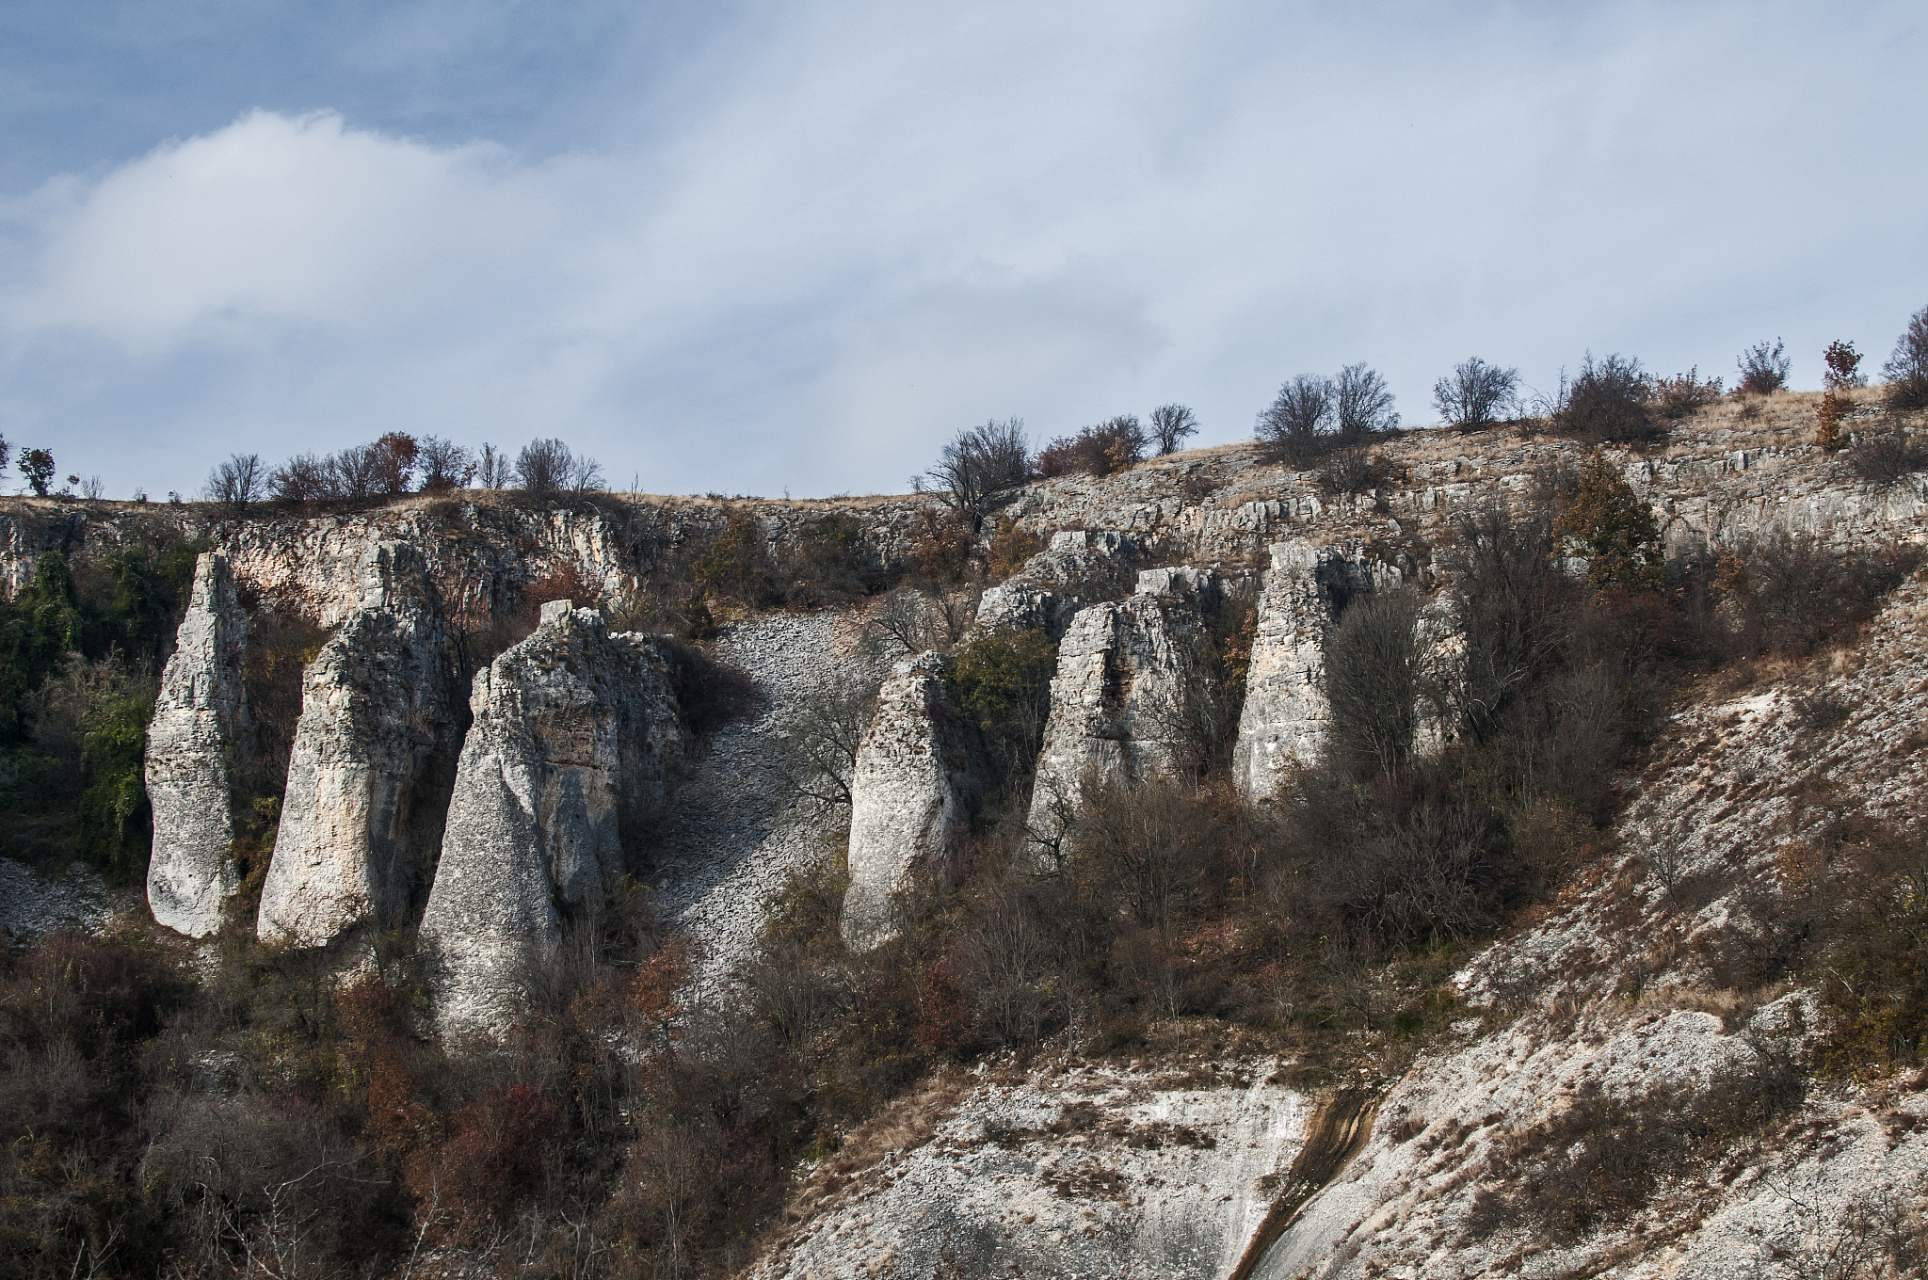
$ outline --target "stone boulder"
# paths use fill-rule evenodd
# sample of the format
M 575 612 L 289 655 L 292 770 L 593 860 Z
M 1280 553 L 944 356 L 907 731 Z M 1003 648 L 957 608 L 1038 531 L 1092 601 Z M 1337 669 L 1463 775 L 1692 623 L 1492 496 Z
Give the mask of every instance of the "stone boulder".
M 840 928 L 846 946 L 853 951 L 870 950 L 895 935 L 891 897 L 906 886 L 914 870 L 949 857 L 968 818 L 974 783 L 968 745 L 950 716 L 941 679 L 951 659 L 938 653 L 927 653 L 898 662 L 881 685 L 874 716 L 860 743 L 853 770 L 848 858 L 851 880 L 843 905 Z
M 1124 594 L 1130 585 L 1131 563 L 1140 550 L 1135 539 L 1122 533 L 1074 530 L 1055 533 L 1045 550 L 1032 557 L 1004 583 L 986 590 L 980 600 L 975 623 L 986 630 L 1001 627 L 1041 627 L 1054 639 L 1062 638 L 1081 605 Z
M 1353 596 L 1398 583 L 1398 571 L 1339 548 L 1294 541 L 1270 547 L 1271 566 L 1263 580 L 1244 702 L 1233 757 L 1233 780 L 1249 799 L 1262 799 L 1273 795 L 1283 774 L 1293 767 L 1313 765 L 1323 749 L 1330 714 L 1323 690 L 1323 645 L 1325 632 Z
M 632 633 L 609 634 L 599 614 L 559 601 L 544 605 L 538 629 L 477 675 L 471 700 L 473 722 L 463 747 L 434 881 L 419 935 L 434 960 L 432 984 L 438 1023 L 447 1035 L 499 1034 L 526 1009 L 530 980 L 555 957 L 568 911 L 591 904 L 626 870 L 626 848 L 642 841 L 665 800 L 670 767 L 682 748 L 682 732 L 664 661 L 653 639 Z
M 150 909 L 156 922 L 192 937 L 202 937 L 220 927 L 222 902 L 240 886 L 232 856 L 230 754 L 246 722 L 243 674 L 248 621 L 236 596 L 228 561 L 219 553 L 203 553 L 197 561 L 189 606 L 177 633 L 175 649 L 166 666 L 147 738 L 145 776 L 153 820 L 153 838 L 147 886 Z
M 295 734 L 279 833 L 263 888 L 257 926 L 261 939 L 311 947 L 328 945 L 360 921 L 390 927 L 410 919 L 423 901 L 439 844 L 462 728 L 453 643 L 419 552 L 409 543 L 385 542 L 373 546 L 362 560 L 358 607 L 322 649 L 303 677 L 302 710 Z
M 1195 570 L 1153 570 L 1138 575 L 1139 589 L 1126 599 L 1080 609 L 1063 638 L 1050 693 L 1051 709 L 1036 774 L 1028 824 L 1040 866 L 1056 866 L 1064 833 L 1080 806 L 1085 782 L 1091 777 L 1134 784 L 1175 771 L 1186 748 L 1184 708 L 1206 612 L 1219 585 L 1211 573 Z

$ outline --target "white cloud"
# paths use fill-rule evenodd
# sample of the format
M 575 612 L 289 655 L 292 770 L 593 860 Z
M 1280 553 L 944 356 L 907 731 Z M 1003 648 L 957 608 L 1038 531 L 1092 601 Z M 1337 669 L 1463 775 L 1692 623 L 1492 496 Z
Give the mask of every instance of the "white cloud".
M 1409 420 L 1425 420 L 1431 377 L 1474 351 L 1547 382 L 1587 346 L 1722 372 L 1741 344 L 1779 331 L 1798 353 L 1838 335 L 1885 348 L 1925 274 L 1924 178 L 1899 158 L 1925 92 L 1905 68 L 1924 50 L 1903 6 L 1871 6 L 1850 25 L 1789 8 L 1608 6 L 1582 14 L 1501 5 L 1440 16 L 1428 7 L 973 6 L 934 14 L 874 3 L 759 10 L 684 76 L 681 101 L 658 85 L 609 102 L 610 129 L 594 146 L 535 164 L 487 142 L 441 148 L 319 115 L 255 113 L 92 178 L 64 178 L 2 210 L 0 405 L 34 442 L 52 436 L 114 489 L 186 487 L 230 448 L 279 456 L 400 428 L 499 441 L 560 433 L 653 488 L 816 492 L 898 486 L 954 427 L 1016 412 L 1044 433 L 1176 398 L 1198 406 L 1211 438 L 1235 438 L 1286 374 L 1366 358 L 1391 375 Z M 1824 32 L 1839 51 L 1818 68 L 1810 50 Z M 1784 174 L 1811 155 L 1817 181 Z

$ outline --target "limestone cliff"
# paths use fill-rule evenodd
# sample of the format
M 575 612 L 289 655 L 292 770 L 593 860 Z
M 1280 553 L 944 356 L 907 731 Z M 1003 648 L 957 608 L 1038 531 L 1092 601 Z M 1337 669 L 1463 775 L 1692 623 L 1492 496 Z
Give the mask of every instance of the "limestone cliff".
M 258 921 L 259 937 L 304 946 L 325 946 L 361 920 L 387 927 L 406 921 L 423 899 L 439 841 L 461 729 L 452 642 L 419 551 L 407 543 L 385 542 L 372 547 L 359 568 L 359 605 L 303 675 L 303 710 L 295 735 L 279 834 L 263 888 Z
M 153 817 L 153 842 L 148 871 L 148 901 L 156 921 L 195 938 L 219 928 L 222 902 L 239 887 L 231 852 L 230 752 L 246 716 L 243 680 L 247 622 L 237 598 L 226 557 L 204 552 L 197 561 L 190 602 L 165 671 L 146 743 L 145 779 Z
M 1051 709 L 1036 773 L 1028 825 L 1041 863 L 1053 863 L 1064 854 L 1060 846 L 1066 826 L 1079 808 L 1086 779 L 1096 777 L 1132 783 L 1175 770 L 1185 749 L 1185 704 L 1203 617 L 1217 579 L 1195 571 L 1153 570 L 1138 575 L 1138 590 L 1125 600 L 1093 605 L 1078 612 L 1064 636 L 1050 692 Z
M 477 675 L 471 702 L 473 722 L 463 747 L 436 873 L 419 935 L 433 958 L 436 1017 L 446 1034 L 489 1034 L 501 1031 L 525 1008 L 531 969 L 554 957 L 568 909 L 587 905 L 626 870 L 626 846 L 638 842 L 665 797 L 669 765 L 683 743 L 664 663 L 651 639 L 630 633 L 609 634 L 599 614 L 560 601 L 545 605 L 538 630 Z
M 1030 558 L 1010 579 L 986 590 L 980 600 L 976 621 L 980 627 L 1040 627 L 1055 639 L 1062 637 L 1081 605 L 1124 594 L 1130 584 L 1130 567 L 1139 550 L 1137 539 L 1120 533 L 1073 530 L 1055 532 L 1045 550 Z
M 851 882 L 842 905 L 841 930 L 845 944 L 853 950 L 867 950 L 892 937 L 891 898 L 904 887 L 916 868 L 947 858 L 968 815 L 970 783 L 968 748 L 951 725 L 941 679 L 949 660 L 942 654 L 928 653 L 898 662 L 880 688 L 875 714 L 858 748 L 851 787 L 851 821 L 848 858 Z
M 1271 566 L 1264 577 L 1247 683 L 1233 759 L 1233 780 L 1248 797 L 1263 798 L 1274 793 L 1282 774 L 1295 765 L 1311 765 L 1321 752 L 1329 713 L 1322 687 L 1324 634 L 1350 597 L 1374 589 L 1374 568 L 1340 548 L 1296 540 L 1271 547 Z M 1395 573 L 1380 565 L 1381 580 Z

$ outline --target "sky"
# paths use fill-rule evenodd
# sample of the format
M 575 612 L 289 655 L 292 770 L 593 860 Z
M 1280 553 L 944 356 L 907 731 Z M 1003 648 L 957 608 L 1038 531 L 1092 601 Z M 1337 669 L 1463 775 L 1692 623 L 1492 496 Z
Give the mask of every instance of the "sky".
M 1196 410 L 1202 445 L 1244 439 L 1284 380 L 1363 361 L 1385 374 L 1408 426 L 1433 422 L 1432 382 L 1469 355 L 1518 368 L 1527 387 L 1547 392 L 1590 351 L 1729 379 L 1749 343 L 1783 337 L 1797 386 L 1818 386 L 1826 343 L 1853 340 L 1877 367 L 1928 295 L 1928 6 L 1896 3 L 1135 3 L 561 0 L 8 0 L 0 9 L 0 432 L 11 445 L 51 447 L 62 475 L 99 476 L 107 496 L 198 494 L 212 465 L 238 451 L 273 462 L 401 431 L 510 448 L 553 435 L 599 460 L 614 488 L 801 496 L 901 491 L 960 427 L 1017 415 L 1037 441 L 1173 401 Z

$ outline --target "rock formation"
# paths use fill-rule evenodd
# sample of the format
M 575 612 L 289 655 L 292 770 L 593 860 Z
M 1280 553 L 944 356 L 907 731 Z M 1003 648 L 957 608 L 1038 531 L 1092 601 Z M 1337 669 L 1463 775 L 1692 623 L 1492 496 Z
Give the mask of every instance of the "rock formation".
M 1055 639 L 1062 638 L 1079 608 L 1086 603 L 1123 594 L 1129 585 L 1130 564 L 1138 549 L 1136 541 L 1126 534 L 1076 530 L 1056 532 L 1045 550 L 1032 557 L 1006 582 L 983 592 L 976 619 L 979 627 L 1042 627 Z
M 842 907 L 841 930 L 846 946 L 855 951 L 869 950 L 894 936 L 890 898 L 905 886 L 913 869 L 948 856 L 968 815 L 971 782 L 967 748 L 949 719 L 941 678 L 949 658 L 934 652 L 899 661 L 880 688 L 875 714 L 857 751 L 851 788 L 851 824 L 848 849 L 851 882 Z
M 148 873 L 149 908 L 158 923 L 195 938 L 219 928 L 222 902 L 239 887 L 239 878 L 231 856 L 230 753 L 246 717 L 243 678 L 247 622 L 236 596 L 227 559 L 218 553 L 202 553 L 197 562 L 189 607 L 177 633 L 176 647 L 166 666 L 147 741 L 145 775 L 153 819 L 153 841 Z
M 410 543 L 378 543 L 362 560 L 358 607 L 304 674 L 302 712 L 294 740 L 279 835 L 263 888 L 258 923 L 261 938 L 304 946 L 327 945 L 360 920 L 389 925 L 406 920 L 423 899 L 439 840 L 461 728 L 451 640 L 418 551 Z
M 638 842 L 665 795 L 669 763 L 681 748 L 682 734 L 662 657 L 649 638 L 631 633 L 608 634 L 599 614 L 559 601 L 544 605 L 539 628 L 477 675 L 471 703 L 474 719 L 462 751 L 438 866 L 419 935 L 435 959 L 434 990 L 438 1022 L 446 1033 L 499 1033 L 525 1008 L 531 969 L 554 959 L 568 908 L 590 905 L 625 869 L 625 845 Z
M 1302 540 L 1273 545 L 1259 603 L 1257 624 L 1233 762 L 1233 779 L 1247 796 L 1256 799 L 1272 795 L 1285 769 L 1314 762 L 1322 749 L 1329 713 L 1323 690 L 1323 635 L 1350 597 L 1374 589 L 1374 568 L 1334 546 L 1316 547 Z M 1380 566 L 1382 578 L 1394 572 Z
M 1194 570 L 1154 570 L 1139 574 L 1139 589 L 1123 601 L 1093 605 L 1078 612 L 1061 642 L 1057 673 L 1051 683 L 1051 709 L 1035 779 L 1029 822 L 1041 863 L 1055 862 L 1065 827 L 1080 805 L 1085 780 L 1091 776 L 1134 784 L 1176 768 L 1185 747 L 1184 706 L 1206 605 L 1217 584 L 1212 575 Z

